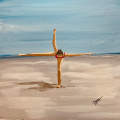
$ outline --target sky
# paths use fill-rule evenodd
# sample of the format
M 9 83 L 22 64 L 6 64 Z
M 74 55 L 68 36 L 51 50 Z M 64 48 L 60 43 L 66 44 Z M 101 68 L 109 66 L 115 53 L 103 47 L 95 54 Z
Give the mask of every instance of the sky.
M 69 53 L 92 52 L 97 53 L 120 52 L 120 0 L 0 0 L 0 54 L 9 54 L 30 53 L 39 52 L 43 53 L 44 52 L 53 51 L 52 44 L 52 34 L 53 28 L 57 29 L 56 35 L 57 45 L 59 49 L 64 49 L 62 50 Z

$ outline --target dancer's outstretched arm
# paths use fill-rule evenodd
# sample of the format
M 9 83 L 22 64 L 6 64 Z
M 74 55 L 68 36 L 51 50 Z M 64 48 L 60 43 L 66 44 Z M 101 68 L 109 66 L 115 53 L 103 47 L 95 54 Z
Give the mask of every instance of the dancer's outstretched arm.
M 24 54 L 20 54 L 17 56 L 54 56 L 56 54 L 52 52 L 48 52 L 50 53 L 36 53 Z
M 54 29 L 53 32 L 53 44 L 54 52 L 56 53 L 58 50 L 56 46 L 56 29 Z
M 83 53 L 75 54 L 71 54 L 65 53 L 66 58 L 68 55 L 68 57 L 77 56 L 88 55 L 92 55 L 92 53 Z

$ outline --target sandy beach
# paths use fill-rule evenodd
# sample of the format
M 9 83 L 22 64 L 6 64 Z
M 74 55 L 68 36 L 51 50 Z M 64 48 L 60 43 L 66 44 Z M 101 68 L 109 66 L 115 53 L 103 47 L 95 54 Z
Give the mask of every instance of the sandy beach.
M 18 58 L 0 59 L 0 120 L 120 120 L 120 55 L 102 55 L 100 56 L 89 56 L 75 57 L 65 58 L 62 64 L 62 82 L 63 88 L 56 88 L 57 80 L 57 60 L 53 57 L 28 57 Z M 95 106 L 92 101 L 96 99 L 101 96 L 103 96 L 100 102 Z

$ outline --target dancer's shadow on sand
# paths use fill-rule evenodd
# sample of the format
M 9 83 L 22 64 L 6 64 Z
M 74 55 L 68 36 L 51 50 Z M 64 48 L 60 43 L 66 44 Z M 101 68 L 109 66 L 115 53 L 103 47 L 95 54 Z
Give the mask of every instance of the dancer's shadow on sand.
M 54 88 L 56 88 L 56 84 L 52 84 L 41 81 L 42 82 L 26 82 L 16 83 L 19 85 L 26 86 L 30 86 L 29 88 L 26 89 L 33 90 L 44 91 Z M 33 84 L 33 87 L 31 87 L 32 86 Z M 34 86 L 35 85 L 37 86 Z

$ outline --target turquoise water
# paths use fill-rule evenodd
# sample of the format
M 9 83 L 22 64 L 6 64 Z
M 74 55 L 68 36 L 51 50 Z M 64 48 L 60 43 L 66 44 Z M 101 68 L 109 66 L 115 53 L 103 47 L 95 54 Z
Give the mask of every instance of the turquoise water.
M 55 0 L 19 0 L 21 1 L 15 0 L 0 0 L 0 55 L 16 55 L 20 53 L 30 53 L 39 52 L 43 53 L 44 52 L 53 51 L 52 42 L 52 31 L 55 27 L 57 30 L 56 36 L 58 48 L 68 53 L 92 52 L 99 54 L 102 53 L 120 53 L 120 0 L 99 0 L 101 1 L 93 0 L 69 0 L 64 1 L 64 0 L 59 1 Z

